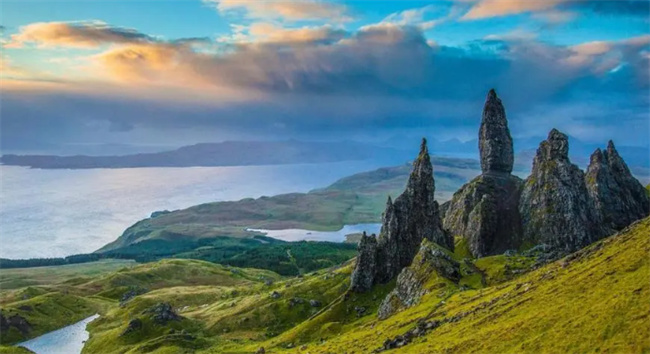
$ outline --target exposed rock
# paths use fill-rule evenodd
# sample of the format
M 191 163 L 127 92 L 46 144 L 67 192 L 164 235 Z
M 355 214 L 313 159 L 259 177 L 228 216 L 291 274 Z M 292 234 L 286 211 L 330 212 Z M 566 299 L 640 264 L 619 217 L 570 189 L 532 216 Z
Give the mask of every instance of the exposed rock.
M 260 347 L 256 352 L 256 354 L 265 354 L 266 352 L 264 347 Z
M 310 306 L 315 307 L 321 307 L 322 305 L 320 301 L 316 300 L 313 300 L 313 299 L 309 301 L 310 305 Z
M 455 283 L 459 281 L 460 277 L 460 264 L 454 260 L 439 246 L 424 239 L 420 248 L 411 265 L 403 270 L 398 276 L 395 289 L 386 296 L 379 308 L 378 313 L 379 319 L 384 319 L 401 309 L 410 307 L 418 303 L 421 297 L 428 292 L 436 288 L 444 286 L 448 280 Z M 437 281 L 431 281 L 434 274 L 442 278 Z M 425 287 L 425 283 L 429 283 L 430 287 Z
M 361 292 L 366 291 L 371 288 L 374 283 L 375 275 L 377 268 L 376 262 L 377 254 L 377 241 L 374 234 L 367 236 L 365 232 L 363 232 L 358 248 L 358 253 L 356 266 L 351 276 L 351 289 L 354 291 Z
M 145 310 L 143 313 L 152 314 L 152 319 L 159 324 L 163 325 L 170 321 L 179 321 L 183 318 L 177 314 L 173 311 L 172 306 L 168 303 L 159 303 Z
M 494 172 L 480 175 L 459 189 L 454 195 L 451 200 L 443 222 L 444 227 L 453 235 L 457 235 L 466 239 L 469 250 L 473 256 L 480 257 L 502 253 L 507 250 L 518 248 L 521 242 L 521 224 L 518 206 L 520 190 L 522 182 L 518 177 L 508 174 Z
M 151 213 L 150 218 L 154 218 L 167 214 L 172 213 L 168 210 L 164 210 L 160 211 L 155 211 Z
M 274 299 L 278 299 L 282 296 L 281 295 L 279 292 L 275 291 L 273 291 L 270 296 L 272 296 L 270 297 Z
M 136 331 L 142 328 L 143 324 L 141 320 L 137 318 L 130 321 L 129 322 L 126 329 L 124 331 L 120 336 L 124 336 Z
M 481 164 L 483 173 L 459 189 L 448 203 L 443 204 L 444 208 L 443 227 L 455 236 L 461 236 L 466 240 L 470 253 L 476 257 L 499 254 L 508 249 L 518 248 L 521 240 L 521 225 L 518 207 L 519 194 L 522 183 L 521 179 L 510 174 L 513 164 L 513 147 L 502 102 L 493 89 L 488 94 L 484 109 L 479 136 L 479 148 L 481 156 Z
M 142 287 L 134 286 L 133 287 L 129 287 L 129 289 L 121 296 L 120 301 L 120 306 L 121 306 L 125 305 L 128 301 L 137 296 L 148 292 L 148 289 Z
M 388 197 L 386 209 L 382 218 L 382 228 L 379 236 L 375 242 L 372 237 L 362 236 L 357 264 L 352 276 L 351 287 L 353 291 L 361 292 L 369 290 L 372 285 L 379 283 L 386 283 L 396 277 L 402 269 L 410 265 L 423 239 L 427 239 L 453 251 L 453 238 L 442 229 L 438 203 L 434 200 L 435 184 L 433 176 L 433 170 L 425 139 L 423 139 L 419 155 L 415 162 L 405 190 L 394 202 Z
M 512 172 L 514 160 L 513 143 L 508 127 L 504 106 L 493 88 L 488 93 L 484 107 L 479 135 L 479 147 L 481 163 L 481 168 L 484 173 L 492 171 L 508 173 Z
M 544 243 L 561 252 L 572 252 L 589 244 L 604 233 L 600 220 L 588 194 L 583 172 L 575 165 L 570 162 L 568 155 L 568 137 L 554 128 L 549 134 L 547 140 L 541 142 L 534 159 L 531 173 L 525 181 L 520 200 L 519 207 L 522 223 L 524 244 L 535 245 Z
M 610 140 L 604 153 L 599 148 L 591 155 L 590 162 L 585 177 L 588 192 L 601 219 L 606 227 L 616 230 L 620 230 L 637 220 L 650 215 L 650 199 L 642 185 L 632 175 L 628 167 L 615 148 L 614 143 Z
M 366 312 L 366 308 L 362 306 L 355 306 L 354 309 L 357 315 L 357 317 L 362 317 Z
M 302 304 L 306 301 L 302 298 L 294 297 L 289 300 L 289 307 L 291 308 L 295 306 L 295 305 Z
M 12 327 L 16 328 L 23 336 L 27 336 L 32 329 L 32 325 L 23 317 L 17 314 L 12 315 L 7 317 L 0 311 L 0 332 L 7 333 L 10 329 Z

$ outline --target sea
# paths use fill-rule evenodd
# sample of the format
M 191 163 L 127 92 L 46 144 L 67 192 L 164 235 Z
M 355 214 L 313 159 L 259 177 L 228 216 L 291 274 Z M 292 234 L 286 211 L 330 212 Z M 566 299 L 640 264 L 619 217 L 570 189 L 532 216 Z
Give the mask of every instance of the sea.
M 386 162 L 376 161 L 354 161 L 333 163 L 223 167 L 153 168 L 97 169 L 36 169 L 14 166 L 0 166 L 0 258 L 18 259 L 31 258 L 58 257 L 91 252 L 116 239 L 126 228 L 156 211 L 180 209 L 203 203 L 254 198 L 292 192 L 307 192 L 313 189 L 324 187 L 345 176 L 386 166 Z

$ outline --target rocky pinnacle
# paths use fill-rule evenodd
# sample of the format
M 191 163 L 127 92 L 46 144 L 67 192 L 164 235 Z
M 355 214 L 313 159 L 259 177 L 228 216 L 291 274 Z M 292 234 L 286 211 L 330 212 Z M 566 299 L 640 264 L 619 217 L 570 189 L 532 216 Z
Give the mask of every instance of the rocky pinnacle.
M 601 221 L 589 197 L 584 179 L 584 173 L 575 165 L 570 162 L 568 154 L 568 137 L 554 128 L 549 134 L 547 140 L 541 142 L 534 159 L 531 173 L 524 183 L 519 204 L 519 211 L 521 215 L 524 243 L 534 245 L 542 243 L 547 244 L 560 251 L 571 252 L 587 245 L 599 237 L 604 233 Z
M 425 238 L 453 251 L 453 240 L 442 228 L 438 203 L 434 200 L 435 184 L 433 176 L 433 171 L 425 139 L 423 139 L 419 154 L 414 163 L 405 191 L 393 201 L 389 196 L 382 220 L 382 227 L 375 247 L 370 239 L 363 239 L 357 259 L 357 264 L 352 276 L 351 287 L 353 291 L 361 292 L 369 290 L 372 285 L 379 283 L 386 283 L 395 278 L 402 269 L 410 265 L 422 242 Z
M 488 94 L 479 134 L 479 146 L 481 154 L 482 174 L 460 188 L 453 196 L 444 213 L 443 227 L 453 235 L 463 237 L 470 253 L 476 257 L 498 254 L 510 249 L 516 249 L 520 246 L 521 236 L 520 219 L 518 209 L 519 192 L 522 184 L 521 179 L 510 174 L 513 165 L 512 142 L 509 132 L 503 104 L 492 89 Z
M 489 92 L 484 106 L 479 134 L 479 147 L 482 172 L 503 172 L 508 173 L 512 172 L 514 159 L 513 142 L 507 124 L 505 109 L 501 101 L 493 88 Z
M 589 194 L 598 213 L 603 222 L 605 227 L 616 230 L 620 230 L 633 222 L 646 216 L 650 213 L 650 201 L 642 185 L 632 175 L 629 169 L 615 148 L 614 143 L 610 140 L 605 151 L 598 149 L 591 155 L 590 162 L 585 176 L 585 180 Z

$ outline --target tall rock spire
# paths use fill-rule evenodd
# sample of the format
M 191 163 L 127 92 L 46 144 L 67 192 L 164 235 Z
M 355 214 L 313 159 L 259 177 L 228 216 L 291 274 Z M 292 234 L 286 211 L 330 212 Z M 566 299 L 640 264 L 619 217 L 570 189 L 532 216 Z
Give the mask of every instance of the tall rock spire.
M 365 240 L 357 258 L 357 265 L 352 276 L 351 287 L 353 291 L 361 292 L 369 290 L 371 285 L 388 282 L 397 276 L 402 269 L 410 265 L 422 242 L 425 238 L 453 251 L 453 239 L 443 230 L 439 213 L 439 205 L 434 199 L 435 185 L 432 166 L 425 139 L 423 139 L 419 154 L 414 163 L 405 191 L 391 203 L 390 196 L 382 219 L 382 226 L 374 253 L 370 250 L 374 247 L 371 240 Z M 368 264 L 375 264 L 369 268 Z
M 479 147 L 482 173 L 495 172 L 503 172 L 508 173 L 512 172 L 514 160 L 513 143 L 507 124 L 505 109 L 501 101 L 493 88 L 488 93 L 483 111 L 481 125 L 479 133 Z
M 589 194 L 600 217 L 606 227 L 616 230 L 620 230 L 633 222 L 646 216 L 650 213 L 650 200 L 643 187 L 637 179 L 633 177 L 626 164 L 615 148 L 614 143 L 610 140 L 604 153 L 599 148 L 591 155 L 590 162 L 585 176 L 585 180 Z
M 521 230 L 518 209 L 519 190 L 522 183 L 521 179 L 510 174 L 513 164 L 512 140 L 508 129 L 504 106 L 493 89 L 489 91 L 484 108 L 479 136 L 479 146 L 481 157 L 482 174 L 460 188 L 447 205 L 443 223 L 445 229 L 455 236 L 460 236 L 464 238 L 471 254 L 476 257 L 501 253 L 509 249 L 517 249 L 520 244 Z

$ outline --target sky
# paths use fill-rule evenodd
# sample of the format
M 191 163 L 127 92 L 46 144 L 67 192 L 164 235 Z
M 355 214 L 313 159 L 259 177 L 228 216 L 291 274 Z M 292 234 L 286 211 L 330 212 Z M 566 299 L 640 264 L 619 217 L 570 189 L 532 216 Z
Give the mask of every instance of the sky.
M 650 2 L 643 0 L 479 0 L 389 1 L 139 0 L 67 1 L 3 0 L 0 4 L 0 145 L 4 151 L 56 151 L 61 145 L 121 144 L 174 146 L 229 140 L 341 140 L 378 141 L 427 135 L 442 140 L 455 138 L 463 141 L 476 138 L 486 92 L 494 87 L 505 105 L 514 138 L 543 137 L 554 127 L 586 142 L 603 142 L 613 138 L 619 145 L 648 145 L 650 96 Z

